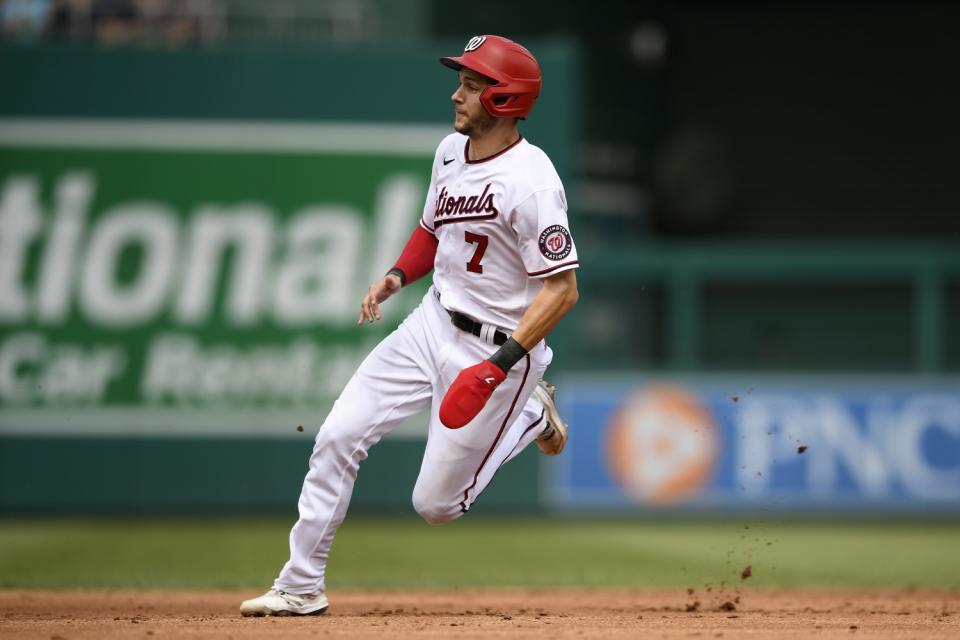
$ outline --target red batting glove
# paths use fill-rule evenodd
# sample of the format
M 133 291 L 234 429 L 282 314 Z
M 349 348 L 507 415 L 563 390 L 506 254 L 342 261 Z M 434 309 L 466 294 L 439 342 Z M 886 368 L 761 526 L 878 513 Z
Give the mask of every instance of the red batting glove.
M 439 417 L 444 426 L 453 429 L 461 428 L 471 422 L 483 408 L 497 386 L 506 379 L 506 373 L 487 359 L 480 363 L 462 370 L 444 396 L 439 411 Z

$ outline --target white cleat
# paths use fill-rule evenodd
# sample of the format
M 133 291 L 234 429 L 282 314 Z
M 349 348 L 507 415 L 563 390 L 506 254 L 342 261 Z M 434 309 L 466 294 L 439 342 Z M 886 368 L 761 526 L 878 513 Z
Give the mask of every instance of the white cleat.
M 324 613 L 328 607 L 328 601 L 324 592 L 305 595 L 297 595 L 274 589 L 271 589 L 260 597 L 244 601 L 241 605 L 240 611 L 243 616 L 288 616 L 319 615 Z
M 535 388 L 533 393 L 543 406 L 546 420 L 546 426 L 536 440 L 536 444 L 542 453 L 551 456 L 559 455 L 564 448 L 567 438 L 568 426 L 561 418 L 555 404 L 555 396 L 556 390 L 555 386 L 542 380 L 539 385 Z

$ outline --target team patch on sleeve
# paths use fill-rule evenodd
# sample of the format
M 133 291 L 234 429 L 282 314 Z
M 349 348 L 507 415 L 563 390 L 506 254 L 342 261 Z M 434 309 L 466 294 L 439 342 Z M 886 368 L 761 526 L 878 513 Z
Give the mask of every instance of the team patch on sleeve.
M 569 232 L 563 225 L 553 225 L 546 228 L 539 237 L 539 247 L 542 254 L 547 258 L 554 261 L 561 260 L 567 257 L 572 250 L 573 243 Z

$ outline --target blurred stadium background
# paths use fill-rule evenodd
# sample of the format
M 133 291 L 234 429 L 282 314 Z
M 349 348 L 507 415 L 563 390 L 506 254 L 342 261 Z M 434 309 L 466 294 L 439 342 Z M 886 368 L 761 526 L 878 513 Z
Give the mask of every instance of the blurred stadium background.
M 335 547 L 331 581 L 348 586 L 511 584 L 683 584 L 692 579 L 721 580 L 752 561 L 760 585 L 960 585 L 960 182 L 955 155 L 960 145 L 960 8 L 945 3 L 613 2 L 489 0 L 478 6 L 425 0 L 0 0 L 0 586 L 263 586 L 279 569 L 314 433 L 356 363 L 423 294 L 419 285 L 389 304 L 384 324 L 357 329 L 355 309 L 370 280 L 391 265 L 420 213 L 434 147 L 450 128 L 451 75 L 434 61 L 478 33 L 499 33 L 526 43 L 543 63 L 544 92 L 522 133 L 550 154 L 567 187 L 581 260 L 581 303 L 551 339 L 562 408 L 574 425 L 567 451 L 554 461 L 529 451 L 504 468 L 469 518 L 438 532 L 412 520 L 409 499 L 423 449 L 424 423 L 413 420 L 375 448 L 362 468 L 347 524 Z M 557 568 L 537 548 L 545 538 L 567 550 L 572 562 Z M 464 541 L 479 551 L 472 571 L 449 571 Z

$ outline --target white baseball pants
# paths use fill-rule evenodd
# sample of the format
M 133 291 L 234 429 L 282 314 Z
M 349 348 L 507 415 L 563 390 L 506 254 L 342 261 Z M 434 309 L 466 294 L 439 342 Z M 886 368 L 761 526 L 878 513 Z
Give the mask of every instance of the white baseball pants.
M 455 431 L 444 427 L 437 416 L 442 397 L 460 371 L 492 355 L 497 347 L 453 326 L 431 287 L 419 306 L 367 356 L 346 386 L 319 430 L 299 500 L 299 519 L 290 533 L 290 556 L 273 587 L 294 594 L 312 593 L 324 588 L 326 564 L 333 538 L 347 511 L 360 462 L 365 459 L 370 448 L 402 422 L 430 405 L 430 423 L 425 451 L 412 498 L 414 509 L 430 524 L 440 524 L 461 517 L 489 484 L 498 468 L 534 441 L 546 425 L 542 405 L 530 396 L 553 357 L 550 349 L 542 341 L 511 370 L 479 415 L 466 426 Z

